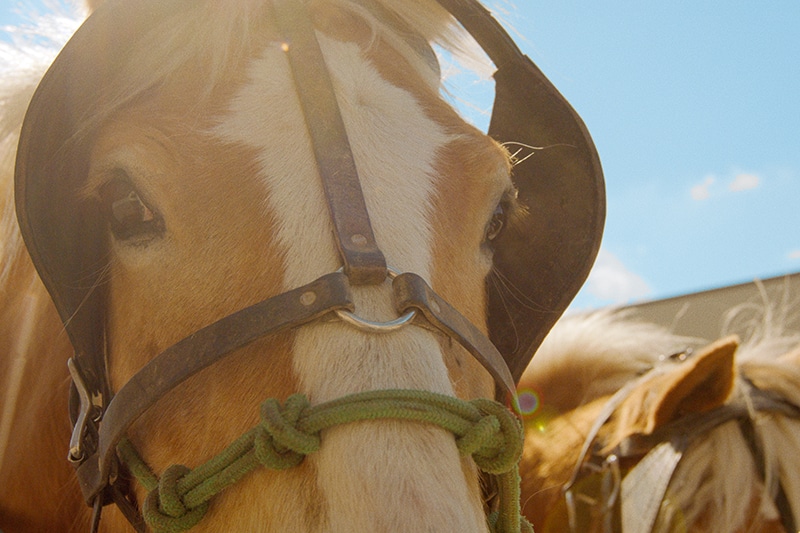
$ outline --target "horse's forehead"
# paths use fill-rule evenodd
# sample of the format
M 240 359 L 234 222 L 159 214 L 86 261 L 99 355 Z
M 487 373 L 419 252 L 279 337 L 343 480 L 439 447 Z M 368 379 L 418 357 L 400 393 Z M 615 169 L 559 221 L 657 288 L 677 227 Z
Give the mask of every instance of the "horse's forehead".
M 430 264 L 429 247 L 422 244 L 430 241 L 429 228 L 418 222 L 430 207 L 434 184 L 433 172 L 437 149 L 448 142 L 451 136 L 427 116 L 414 95 L 385 81 L 355 43 L 338 41 L 320 36 L 350 145 L 353 151 L 373 225 L 378 236 L 388 233 L 390 223 L 394 235 L 403 235 L 403 240 L 388 239 L 381 244 L 388 257 L 411 257 L 412 266 L 424 276 Z M 269 45 L 247 66 L 247 79 L 232 97 L 212 133 L 226 142 L 247 145 L 258 153 L 259 178 L 267 190 L 269 207 L 281 222 L 278 236 L 288 253 L 287 275 L 299 277 L 288 282 L 295 285 L 337 266 L 326 220 L 319 220 L 326 204 L 312 157 L 313 149 L 305 127 L 305 121 L 285 55 L 280 46 Z M 310 263 L 306 255 L 308 250 L 327 250 Z M 400 250 L 399 242 L 417 243 L 406 250 Z M 390 190 L 396 202 L 386 202 Z

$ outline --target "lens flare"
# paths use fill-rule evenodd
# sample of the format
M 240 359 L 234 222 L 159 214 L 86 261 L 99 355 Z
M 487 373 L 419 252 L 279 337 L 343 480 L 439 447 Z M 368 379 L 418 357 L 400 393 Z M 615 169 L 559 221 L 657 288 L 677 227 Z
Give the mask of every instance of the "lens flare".
M 526 430 L 533 430 L 542 433 L 546 433 L 550 421 L 558 414 L 552 407 L 545 404 L 540 393 L 534 389 L 530 388 L 518 389 L 518 393 L 514 407 L 521 417 Z
M 530 416 L 534 414 L 539 410 L 540 404 L 540 399 L 538 394 L 535 390 L 529 389 L 518 391 L 517 404 L 517 411 L 524 417 Z

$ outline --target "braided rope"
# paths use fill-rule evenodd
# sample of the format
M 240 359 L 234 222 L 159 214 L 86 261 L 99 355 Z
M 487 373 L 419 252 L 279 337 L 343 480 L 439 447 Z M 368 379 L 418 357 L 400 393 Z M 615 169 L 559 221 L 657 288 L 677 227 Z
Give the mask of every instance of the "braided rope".
M 366 420 L 397 419 L 434 424 L 454 434 L 461 455 L 470 455 L 481 470 L 497 477 L 500 509 L 489 517 L 489 524 L 495 533 L 532 532 L 532 527 L 519 513 L 520 482 L 517 465 L 522 452 L 523 434 L 518 419 L 501 404 L 487 399 L 464 400 L 432 392 L 412 390 L 384 390 L 354 394 L 312 407 L 305 396 L 298 394 L 290 396 L 282 406 L 276 399 L 268 399 L 261 405 L 261 423 L 247 432 L 214 458 L 192 470 L 182 465 L 174 465 L 166 469 L 160 479 L 152 472 L 129 441 L 123 439 L 117 448 L 120 459 L 149 492 L 143 506 L 143 515 L 148 525 L 158 533 L 176 533 L 190 529 L 202 519 L 211 498 L 261 465 L 273 469 L 286 469 L 297 465 L 309 454 L 320 448 L 320 431 L 337 425 Z

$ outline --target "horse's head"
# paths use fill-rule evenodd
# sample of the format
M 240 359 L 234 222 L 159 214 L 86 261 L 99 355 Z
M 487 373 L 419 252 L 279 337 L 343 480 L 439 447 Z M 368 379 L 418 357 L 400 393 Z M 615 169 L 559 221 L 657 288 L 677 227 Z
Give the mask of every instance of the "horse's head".
M 120 496 L 120 485 L 105 486 L 117 473 L 116 445 L 134 449 L 158 476 L 175 463 L 198 467 L 259 422 L 258 403 L 302 392 L 313 407 L 351 394 L 388 389 L 410 389 L 466 399 L 494 397 L 496 384 L 508 389 L 537 344 L 580 285 L 596 252 L 603 212 L 598 163 L 585 129 L 565 102 L 474 2 L 454 2 L 454 13 L 480 23 L 473 32 L 494 59 L 511 62 L 499 74 L 491 137 L 465 122 L 440 95 L 438 63 L 430 43 L 449 41 L 452 16 L 436 2 L 256 1 L 149 1 L 105 3 L 80 29 L 43 80 L 31 106 L 21 140 L 17 174 L 17 204 L 23 234 L 77 351 L 72 366 L 78 409 L 72 455 L 89 502 Z M 294 469 L 256 471 L 216 500 L 202 523 L 212 530 L 348 530 L 449 529 L 476 531 L 485 528 L 484 505 L 474 462 L 460 455 L 452 434 L 430 424 L 377 420 L 326 428 L 319 450 Z M 512 160 L 498 140 L 546 147 L 512 172 Z M 372 321 L 413 320 L 388 332 L 344 322 L 339 315 L 352 313 Z M 496 339 L 502 356 L 484 337 Z M 498 283 L 486 285 L 493 270 Z M 132 499 L 142 502 L 143 488 Z
M 800 376 L 791 365 L 796 364 L 797 351 L 777 360 L 772 349 L 760 350 L 770 361 L 748 356 L 752 346 L 745 346 L 737 364 L 738 337 L 726 337 L 694 352 L 684 344 L 698 341 L 672 335 L 656 325 L 620 320 L 607 313 L 569 319 L 542 348 L 543 359 L 534 361 L 519 384 L 524 390 L 542 393 L 538 412 L 530 413 L 522 465 L 524 510 L 540 531 L 644 531 L 792 531 L 800 496 L 793 481 L 800 467 L 786 442 L 798 425 Z M 570 400 L 548 392 L 565 388 L 571 382 L 575 393 Z M 773 349 L 787 343 L 774 341 Z

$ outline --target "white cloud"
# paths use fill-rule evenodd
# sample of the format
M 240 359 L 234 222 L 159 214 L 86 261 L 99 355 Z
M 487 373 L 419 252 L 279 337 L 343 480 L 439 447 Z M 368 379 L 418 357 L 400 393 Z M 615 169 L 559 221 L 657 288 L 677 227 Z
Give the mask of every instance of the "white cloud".
M 734 179 L 729 183 L 728 188 L 731 192 L 736 192 L 748 190 L 756 188 L 760 185 L 760 178 L 758 175 L 746 173 L 740 173 L 734 177 Z
M 790 251 L 788 255 L 789 259 L 800 259 L 800 249 L 796 249 L 798 250 L 794 250 Z
M 590 274 L 587 281 L 587 289 L 589 293 L 598 298 L 616 304 L 622 304 L 645 297 L 650 294 L 651 289 L 641 277 L 627 269 L 620 259 L 602 248 L 599 253 L 593 269 Z
M 741 172 L 725 179 L 727 182 L 727 191 L 734 193 L 754 189 L 760 186 L 761 182 L 761 178 L 758 174 Z M 715 196 L 724 191 L 715 186 L 718 180 L 717 176 L 710 174 L 705 176 L 701 182 L 691 187 L 690 192 L 692 200 L 701 201 L 709 199 L 713 195 Z
M 709 198 L 710 194 L 710 187 L 714 184 L 716 180 L 714 176 L 706 176 L 700 184 L 696 185 L 691 188 L 691 195 L 692 199 L 699 201 L 704 200 Z

